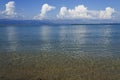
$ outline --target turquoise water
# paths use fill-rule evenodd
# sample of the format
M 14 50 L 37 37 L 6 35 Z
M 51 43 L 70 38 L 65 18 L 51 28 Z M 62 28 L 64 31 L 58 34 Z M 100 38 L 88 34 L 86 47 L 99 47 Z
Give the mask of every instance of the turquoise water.
M 41 26 L 21 26 L 17 25 L 19 26 L 0 26 L 0 54 L 11 53 L 25 54 L 29 54 L 52 53 L 56 53 L 60 54 L 61 53 L 74 56 L 86 55 L 93 56 L 98 56 L 107 57 L 105 56 L 114 57 L 120 57 L 120 25 L 65 25 L 47 26 L 49 25 Z

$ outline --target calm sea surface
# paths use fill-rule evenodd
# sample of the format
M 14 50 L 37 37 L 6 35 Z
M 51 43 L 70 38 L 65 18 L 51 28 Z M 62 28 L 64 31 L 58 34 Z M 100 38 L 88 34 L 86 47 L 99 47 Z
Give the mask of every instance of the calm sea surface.
M 105 56 L 114 57 L 120 57 L 120 25 L 68 25 L 50 26 L 21 26 L 17 25 L 19 26 L 0 26 L 0 54 L 7 54 L 11 53 L 20 54 L 37 54 L 46 53 L 51 54 L 49 53 L 63 54 L 75 56 L 85 55 L 94 56 L 98 56 L 107 57 Z

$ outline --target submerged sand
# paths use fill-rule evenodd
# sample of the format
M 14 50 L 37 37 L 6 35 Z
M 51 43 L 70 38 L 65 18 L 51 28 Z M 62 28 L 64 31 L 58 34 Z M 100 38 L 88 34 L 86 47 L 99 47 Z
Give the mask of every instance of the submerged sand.
M 13 53 L 9 54 L 5 53 L 7 54 L 0 54 L 0 80 L 120 80 L 120 58 L 106 57 L 93 57 L 86 55 L 80 55 L 74 56 L 66 54 L 45 53 L 37 54 L 17 54 Z

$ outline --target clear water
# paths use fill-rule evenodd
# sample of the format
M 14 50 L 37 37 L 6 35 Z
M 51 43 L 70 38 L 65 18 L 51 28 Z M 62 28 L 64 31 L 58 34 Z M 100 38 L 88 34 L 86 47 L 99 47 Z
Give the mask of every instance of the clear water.
M 19 53 L 29 54 L 33 54 L 38 53 L 36 54 L 45 53 L 56 53 L 58 54 L 63 53 L 68 55 L 77 56 L 82 55 L 97 56 L 101 56 L 105 57 L 107 56 L 116 57 L 120 57 L 120 25 L 67 25 L 49 26 L 21 26 L 17 25 L 19 26 L 1 26 L 0 29 L 0 53 L 16 53 L 21 54 Z

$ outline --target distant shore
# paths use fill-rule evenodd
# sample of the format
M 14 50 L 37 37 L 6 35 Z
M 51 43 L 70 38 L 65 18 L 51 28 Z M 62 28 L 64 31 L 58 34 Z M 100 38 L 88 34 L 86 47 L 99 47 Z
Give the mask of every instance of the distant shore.
M 14 26 L 18 26 L 16 25 L 25 26 L 32 26 L 30 25 L 34 26 L 33 25 L 37 26 L 44 25 L 120 25 L 120 23 L 119 22 L 115 23 L 117 22 L 93 22 L 95 23 L 91 22 L 74 22 L 76 23 L 69 21 L 71 22 L 67 21 L 68 22 L 62 21 L 57 21 L 53 20 L 55 21 L 47 20 L 11 20 L 1 19 L 0 22 L 0 26 L 11 26 L 9 25 Z

